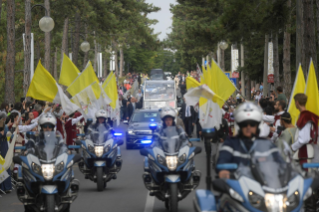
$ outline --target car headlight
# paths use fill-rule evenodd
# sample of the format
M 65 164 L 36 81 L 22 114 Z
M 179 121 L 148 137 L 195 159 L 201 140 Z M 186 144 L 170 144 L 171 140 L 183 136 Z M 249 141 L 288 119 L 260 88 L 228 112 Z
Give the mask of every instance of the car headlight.
M 230 187 L 229 193 L 231 197 L 241 202 L 245 202 L 244 201 L 243 197 L 234 190 L 231 188 Z
M 43 178 L 44 176 L 45 180 L 51 180 L 53 178 L 55 166 L 52 164 L 42 164 L 41 168 L 42 170 Z
M 110 151 L 111 149 L 111 145 L 110 144 L 105 147 L 104 148 L 104 152 L 106 153 Z
M 60 163 L 55 166 L 55 170 L 58 174 L 60 172 L 64 169 L 64 163 L 62 160 Z
M 283 208 L 286 208 L 286 206 L 284 202 L 285 196 L 281 194 L 274 194 L 266 193 L 265 196 L 265 204 L 268 211 L 282 211 Z
M 181 155 L 178 159 L 180 164 L 184 163 L 186 159 L 186 154 L 185 153 Z
M 129 135 L 134 135 L 135 134 L 133 130 L 129 130 L 127 131 Z
M 162 156 L 158 154 L 157 156 L 157 160 L 160 164 L 164 165 L 165 163 L 165 158 Z
M 95 152 L 95 150 L 93 146 L 89 145 L 88 146 L 88 150 L 93 153 Z
M 261 196 L 251 191 L 247 194 L 249 194 L 248 197 L 249 201 L 253 207 L 257 208 L 261 207 L 261 204 L 262 206 L 264 202 L 264 198 Z
M 101 157 L 103 154 L 103 146 L 95 146 L 94 148 L 96 156 L 99 157 Z
M 40 174 L 41 174 L 41 166 L 33 162 L 31 166 L 32 166 L 32 169 L 35 173 Z
M 177 167 L 178 161 L 178 157 L 176 156 L 166 156 L 166 162 L 167 166 L 170 171 L 174 171 Z

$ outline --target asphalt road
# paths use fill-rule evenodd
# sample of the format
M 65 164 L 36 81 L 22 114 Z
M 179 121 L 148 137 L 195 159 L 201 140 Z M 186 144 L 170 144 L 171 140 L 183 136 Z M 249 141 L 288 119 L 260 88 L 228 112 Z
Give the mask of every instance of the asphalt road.
M 84 175 L 78 169 L 77 165 L 74 166 L 75 178 L 80 179 L 80 189 L 78 198 L 71 204 L 71 211 L 82 212 L 98 212 L 102 211 L 121 212 L 163 212 L 167 211 L 162 201 L 158 200 L 154 197 L 150 197 L 142 181 L 143 167 L 143 157 L 139 154 L 139 150 L 126 150 L 124 145 L 120 148 L 122 149 L 123 163 L 122 169 L 118 175 L 117 179 L 109 182 L 106 189 L 101 192 L 97 191 L 95 183 L 89 180 L 84 179 Z M 18 199 L 14 190 L 12 193 L 0 196 L 0 212 L 20 212 L 24 211 L 23 205 Z M 194 142 L 194 144 L 202 147 L 203 149 L 202 153 L 196 156 L 195 159 L 196 168 L 202 172 L 202 176 L 199 188 L 205 188 L 206 165 L 205 154 L 203 143 L 198 142 Z M 183 200 L 179 204 L 179 211 L 184 212 L 194 212 L 193 206 L 194 190 Z M 121 125 L 120 130 L 124 131 L 125 127 Z

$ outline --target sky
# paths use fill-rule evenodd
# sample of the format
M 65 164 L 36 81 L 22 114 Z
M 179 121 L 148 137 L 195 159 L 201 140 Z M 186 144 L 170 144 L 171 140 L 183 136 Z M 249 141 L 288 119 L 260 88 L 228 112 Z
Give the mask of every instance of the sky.
M 149 15 L 147 16 L 151 19 L 157 19 L 158 21 L 159 22 L 155 25 L 151 25 L 154 29 L 154 33 L 156 33 L 160 32 L 162 33 L 158 36 L 160 40 L 167 38 L 167 34 L 171 32 L 171 30 L 170 28 L 172 24 L 172 14 L 170 11 L 170 4 L 176 4 L 176 1 L 174 0 L 146 0 L 147 3 L 151 3 L 156 6 L 161 8 L 161 10 L 156 13 L 152 13 Z

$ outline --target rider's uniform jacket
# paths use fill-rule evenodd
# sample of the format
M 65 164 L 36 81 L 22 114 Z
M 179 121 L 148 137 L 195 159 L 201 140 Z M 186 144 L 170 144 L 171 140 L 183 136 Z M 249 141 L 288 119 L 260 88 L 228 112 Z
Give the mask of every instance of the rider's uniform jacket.
M 317 144 L 318 136 L 318 123 L 319 117 L 309 111 L 302 111 L 296 125 L 297 129 L 295 138 L 295 142 L 291 146 L 294 151 L 300 150 L 298 152 L 298 159 L 299 159 L 301 163 L 306 162 L 307 159 L 313 157 L 311 156 L 310 156 L 308 151 L 310 151 L 311 147 L 313 144 Z
M 218 164 L 231 163 L 242 164 L 249 164 L 250 160 L 250 156 L 249 151 L 252 145 L 253 145 L 253 141 L 246 139 L 242 139 L 237 136 L 225 140 L 219 152 L 219 157 L 217 163 Z

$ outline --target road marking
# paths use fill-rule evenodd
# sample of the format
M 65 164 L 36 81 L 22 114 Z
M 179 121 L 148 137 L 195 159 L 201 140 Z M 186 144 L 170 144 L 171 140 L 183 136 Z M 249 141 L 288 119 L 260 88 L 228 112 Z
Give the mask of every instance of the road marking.
M 144 212 L 153 212 L 153 209 L 155 201 L 155 196 L 150 196 L 149 192 L 148 191 L 147 196 L 145 207 Z

